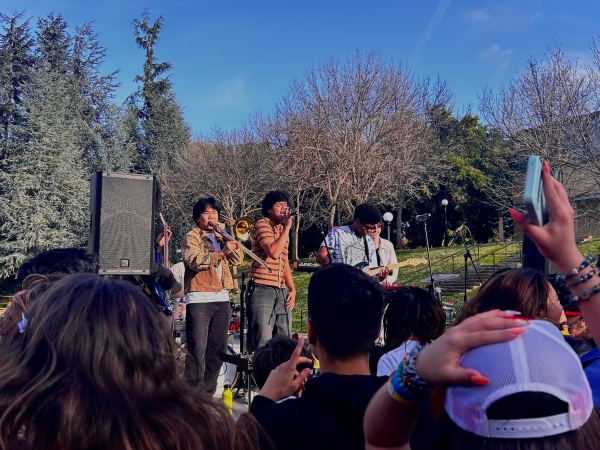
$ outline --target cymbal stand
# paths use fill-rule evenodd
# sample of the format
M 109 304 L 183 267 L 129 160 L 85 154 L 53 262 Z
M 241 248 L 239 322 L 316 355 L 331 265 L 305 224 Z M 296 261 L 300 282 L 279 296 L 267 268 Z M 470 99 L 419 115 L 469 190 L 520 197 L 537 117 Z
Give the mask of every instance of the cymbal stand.
M 427 228 L 426 223 L 426 218 L 423 222 L 426 241 L 426 245 L 428 261 L 428 266 L 430 275 L 430 279 L 431 283 L 429 286 L 429 291 L 430 289 L 431 294 L 435 296 L 435 283 L 432 271 L 432 266 L 431 262 L 430 249 L 428 238 Z

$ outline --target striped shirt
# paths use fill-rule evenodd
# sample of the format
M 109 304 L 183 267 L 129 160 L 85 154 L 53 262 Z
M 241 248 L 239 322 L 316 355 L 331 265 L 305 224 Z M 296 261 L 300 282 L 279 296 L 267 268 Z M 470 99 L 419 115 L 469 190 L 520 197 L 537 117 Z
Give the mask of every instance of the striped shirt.
M 283 230 L 283 225 L 274 225 L 268 217 L 257 221 L 252 243 L 252 251 L 258 256 L 266 262 L 273 272 L 270 273 L 261 265 L 254 260 L 250 269 L 249 277 L 254 279 L 258 283 L 281 288 L 285 287 L 284 270 L 288 263 L 289 234 L 287 237 L 284 248 L 277 260 L 269 256 L 265 248 L 268 249 L 271 244 L 280 237 Z

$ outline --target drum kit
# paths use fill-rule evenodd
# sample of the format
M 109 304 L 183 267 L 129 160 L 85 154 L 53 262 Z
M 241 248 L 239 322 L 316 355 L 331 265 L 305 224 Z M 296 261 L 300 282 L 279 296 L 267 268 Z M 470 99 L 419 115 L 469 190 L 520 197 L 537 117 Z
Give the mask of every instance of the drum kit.
M 444 302 L 442 299 L 442 283 L 449 280 L 454 279 L 460 276 L 457 274 L 437 274 L 419 281 L 425 283 L 439 283 L 440 285 L 435 287 L 434 290 L 435 294 L 438 298 L 442 304 L 446 317 L 446 325 L 448 326 L 453 325 L 456 317 L 456 311 L 453 302 Z

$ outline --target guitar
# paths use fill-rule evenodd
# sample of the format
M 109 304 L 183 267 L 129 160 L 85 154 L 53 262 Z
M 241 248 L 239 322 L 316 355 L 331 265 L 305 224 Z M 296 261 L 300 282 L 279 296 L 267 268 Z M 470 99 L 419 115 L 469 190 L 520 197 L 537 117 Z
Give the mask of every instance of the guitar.
M 386 266 L 390 271 L 401 267 L 412 266 L 412 267 L 417 266 L 421 264 L 424 264 L 428 261 L 424 258 L 413 258 L 404 261 Z M 371 276 L 375 276 L 379 274 L 384 267 L 380 267 L 378 268 L 366 270 L 366 273 Z
M 168 303 L 170 291 L 165 291 L 160 282 L 164 279 L 160 278 L 155 278 L 154 283 L 154 290 L 156 299 L 164 314 L 168 316 L 173 315 L 169 307 Z M 163 235 L 164 243 L 164 264 L 161 260 L 160 254 L 158 250 L 155 253 L 155 259 L 157 264 L 162 265 L 169 268 L 169 245 L 168 226 L 161 212 L 160 217 L 164 227 Z
M 409 266 L 415 266 L 426 263 L 428 261 L 423 258 L 413 258 L 404 261 L 386 266 L 391 270 L 402 267 Z M 308 272 L 310 273 L 315 272 L 323 266 L 315 263 L 302 263 L 294 262 L 294 272 Z M 362 262 L 353 266 L 359 269 L 371 276 L 375 276 L 379 274 L 383 268 L 383 267 L 372 269 L 368 269 L 368 262 Z

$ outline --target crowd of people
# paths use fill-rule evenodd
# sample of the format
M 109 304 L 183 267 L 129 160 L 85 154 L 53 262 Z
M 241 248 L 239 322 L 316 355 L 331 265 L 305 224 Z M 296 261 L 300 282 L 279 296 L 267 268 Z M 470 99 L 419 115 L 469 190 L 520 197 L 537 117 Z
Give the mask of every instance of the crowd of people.
M 543 181 L 552 221 L 542 227 L 532 225 L 527 217 L 510 210 L 515 222 L 562 273 L 551 280 L 531 269 L 507 269 L 496 272 L 464 306 L 454 326 L 445 331 L 445 315 L 440 301 L 432 293 L 415 286 L 386 289 L 398 275 L 387 268 L 395 257 L 381 237 L 381 217 L 374 205 L 358 205 L 352 225 L 332 229 L 322 244 L 317 261 L 324 266 L 312 275 L 308 289 L 307 335 L 291 339 L 290 313 L 295 304 L 295 289 L 287 257 L 292 215 L 285 192 L 272 191 L 263 199 L 263 220 L 258 222 L 251 250 L 267 264 L 252 263 L 248 304 L 249 348 L 253 353 L 254 378 L 260 390 L 245 413 L 234 421 L 225 406 L 214 395 L 220 365 L 219 354 L 226 349 L 230 313 L 229 291 L 233 286 L 229 265 L 242 261 L 240 245 L 226 239 L 215 230 L 220 208 L 213 198 L 200 199 L 191 212 L 196 225 L 181 244 L 183 264 L 164 278 L 186 305 L 188 355 L 183 376 L 176 368 L 174 340 L 168 322 L 138 280 L 98 277 L 96 259 L 80 249 L 61 249 L 40 254 L 23 264 L 17 276 L 18 290 L 0 320 L 0 449 L 330 449 L 600 449 L 600 356 L 594 340 L 600 336 L 600 280 L 592 256 L 583 257 L 575 245 L 573 215 L 565 190 L 544 166 Z M 372 277 L 354 265 L 385 269 Z M 318 360 L 319 376 L 313 370 Z

